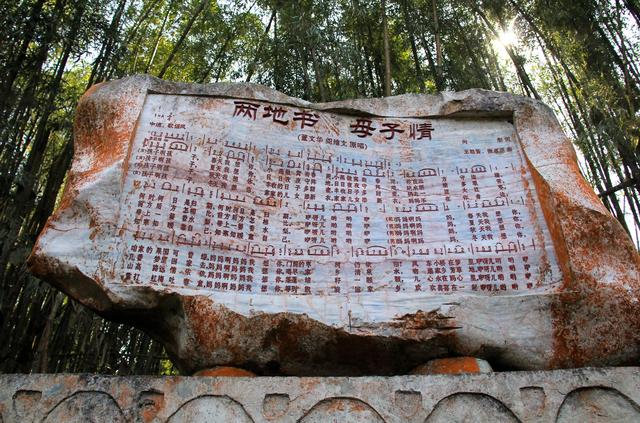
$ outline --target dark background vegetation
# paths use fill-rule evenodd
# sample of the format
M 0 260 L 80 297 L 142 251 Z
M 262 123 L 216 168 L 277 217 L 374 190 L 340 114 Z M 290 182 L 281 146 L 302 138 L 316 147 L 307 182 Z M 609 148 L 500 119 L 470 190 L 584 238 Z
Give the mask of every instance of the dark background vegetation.
M 191 82 L 248 81 L 264 84 L 293 96 L 315 101 L 474 88 L 508 91 L 541 99 L 553 107 L 579 153 L 581 169 L 607 207 L 637 242 L 640 222 L 640 117 L 639 0 L 317 0 L 226 0 L 0 0 L 0 306 L 0 372 L 94 372 L 124 374 L 156 374 L 174 371 L 161 346 L 136 329 L 102 319 L 27 273 L 24 262 L 45 221 L 55 207 L 72 157 L 72 122 L 78 97 L 92 84 L 137 73 L 147 73 L 167 79 Z

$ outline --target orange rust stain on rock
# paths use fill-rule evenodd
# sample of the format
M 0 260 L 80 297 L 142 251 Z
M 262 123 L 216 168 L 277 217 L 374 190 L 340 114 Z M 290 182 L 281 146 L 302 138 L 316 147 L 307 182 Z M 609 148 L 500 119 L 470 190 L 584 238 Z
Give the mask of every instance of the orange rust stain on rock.
M 82 184 L 93 176 L 116 162 L 125 158 L 134 128 L 136 112 L 140 110 L 142 97 L 131 92 L 117 93 L 110 88 L 108 83 L 93 85 L 82 97 L 79 102 L 74 123 L 74 166 L 82 160 L 89 161 L 80 168 L 72 166 L 58 210 L 67 208 L 76 196 Z
M 199 376 L 222 377 L 254 377 L 257 375 L 255 373 L 245 370 L 241 368 L 225 366 L 221 366 L 208 369 L 204 369 L 197 372 L 192 376 Z
M 143 408 L 140 414 L 141 418 L 144 423 L 148 423 L 152 422 L 155 417 L 157 416 L 157 412 L 154 408 L 150 407 L 147 407 Z
M 419 330 L 421 342 L 415 339 L 398 340 L 375 336 L 350 334 L 341 329 L 328 326 L 302 315 L 288 313 L 260 314 L 248 317 L 234 312 L 204 296 L 182 298 L 182 309 L 186 323 L 185 342 L 178 350 L 174 350 L 176 362 L 184 373 L 188 373 L 215 366 L 230 366 L 248 369 L 258 374 L 279 375 L 311 375 L 315 376 L 376 374 L 385 375 L 404 373 L 422 360 L 441 355 L 444 345 L 451 342 L 451 328 L 445 327 L 443 331 L 436 328 Z M 409 353 L 405 361 L 398 361 L 397 357 Z M 424 327 L 423 322 L 416 325 Z M 432 342 L 424 342 L 427 338 Z
M 417 367 L 410 372 L 410 374 L 417 375 L 457 374 L 472 373 L 480 373 L 480 369 L 476 358 L 472 357 L 457 357 L 453 358 L 445 358 L 432 360 L 427 363 Z
M 351 405 L 351 412 L 361 413 L 367 412 L 369 411 L 369 407 L 368 407 L 363 403 L 358 401 L 356 402 L 352 402 Z
M 128 386 L 123 384 L 124 386 L 119 387 L 118 391 L 116 392 L 117 396 L 116 401 L 119 405 L 126 404 L 131 401 L 131 399 L 135 397 L 136 391 L 130 386 Z
M 232 325 L 237 326 L 242 317 L 239 316 L 235 319 L 227 319 L 223 320 L 219 318 L 219 314 L 213 306 L 213 302 L 205 297 L 196 296 L 183 298 L 183 305 L 186 316 L 186 321 L 190 323 L 190 328 L 193 333 L 195 345 L 192 346 L 193 349 L 207 349 L 219 345 L 224 345 L 228 332 Z
M 26 261 L 28 271 L 33 274 L 39 276 L 46 275 L 49 270 L 47 266 L 46 259 L 42 256 L 41 249 L 37 242 Z
M 619 357 L 635 354 L 630 349 L 636 349 L 640 339 L 640 312 L 636 299 L 639 293 L 640 281 L 632 277 L 634 269 L 640 271 L 640 258 L 626 238 L 621 227 L 613 217 L 578 205 L 560 192 L 552 192 L 542 176 L 528 163 L 563 276 L 562 283 L 551 305 L 551 315 L 553 327 L 553 354 L 549 363 L 549 368 L 559 368 L 606 364 L 606 360 L 615 359 L 615 352 L 620 350 Z M 599 202 L 592 190 L 581 177 L 572 181 L 577 195 L 585 195 L 589 200 Z M 570 155 L 564 155 L 558 158 L 574 173 L 578 174 L 577 165 Z M 625 364 L 619 358 L 617 364 Z
M 555 344 L 554 355 L 550 364 L 551 368 L 630 364 L 626 357 L 636 357 L 640 348 L 640 306 L 638 302 L 640 291 L 640 257 L 620 225 L 612 216 L 579 206 L 560 195 L 556 195 L 556 211 L 561 222 L 568 248 L 571 277 L 566 280 L 556 300 L 552 305 L 552 312 Z
M 322 383 L 319 379 L 301 379 L 300 382 L 300 387 L 303 392 L 307 392 L 316 389 L 318 385 Z
M 550 232 L 553 245 L 559 265 L 563 274 L 563 279 L 566 284 L 570 279 L 569 252 L 568 254 L 565 238 L 559 221 L 555 211 L 556 203 L 554 200 L 549 187 L 543 178 L 530 162 L 528 157 L 524 156 L 531 173 L 534 184 L 543 213 L 545 221 Z
M 558 264 L 562 273 L 562 285 L 559 290 L 563 292 L 572 290 L 570 286 L 574 278 L 570 264 L 570 257 L 561 223 L 557 214 L 555 211 L 559 204 L 556 196 L 553 196 L 548 185 L 526 157 L 526 161 L 530 168 L 533 181 L 535 186 L 546 223 L 549 230 Z M 571 347 L 567 343 L 567 338 L 558 327 L 555 321 L 559 320 L 557 316 L 554 317 L 553 350 L 554 357 L 551 361 L 556 361 L 561 357 L 568 357 L 576 355 L 575 351 L 571 351 Z
M 345 405 L 343 401 L 339 400 L 335 400 L 333 401 L 329 401 L 328 404 L 327 411 L 332 412 L 343 412 L 345 409 Z
M 424 312 L 419 309 L 416 313 L 406 314 L 395 319 L 395 323 L 389 325 L 410 330 L 418 330 L 432 328 L 440 328 L 443 326 L 443 322 L 450 318 L 435 311 Z
M 141 407 L 140 412 L 140 417 L 144 423 L 150 423 L 154 421 L 158 421 L 156 418 L 165 405 L 164 395 L 160 394 L 156 394 L 149 398 L 143 400 L 139 407 Z
M 419 310 L 416 313 L 408 314 L 395 318 L 393 322 L 388 323 L 388 326 L 395 328 L 401 332 L 403 337 L 410 339 L 424 340 L 431 337 L 438 336 L 446 337 L 452 345 L 456 343 L 456 330 L 459 328 L 454 321 L 453 317 L 444 315 L 434 310 L 427 312 Z

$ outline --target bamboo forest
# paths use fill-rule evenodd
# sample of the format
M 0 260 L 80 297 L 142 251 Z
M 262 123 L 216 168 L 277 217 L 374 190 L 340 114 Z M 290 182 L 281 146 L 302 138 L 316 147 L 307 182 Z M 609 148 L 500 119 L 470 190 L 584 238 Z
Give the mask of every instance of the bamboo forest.
M 638 247 L 640 227 L 640 5 L 638 0 L 268 0 L 4 0 L 0 2 L 0 250 L 0 371 L 6 373 L 55 372 L 96 372 L 110 374 L 171 374 L 176 372 L 161 345 L 133 327 L 105 320 L 28 273 L 25 263 L 37 237 L 60 198 L 73 154 L 73 124 L 75 108 L 81 95 L 94 84 L 136 74 L 147 74 L 168 80 L 193 83 L 246 82 L 261 84 L 295 97 L 315 102 L 480 88 L 513 93 L 541 100 L 552 108 L 577 151 L 581 171 L 605 205 Z

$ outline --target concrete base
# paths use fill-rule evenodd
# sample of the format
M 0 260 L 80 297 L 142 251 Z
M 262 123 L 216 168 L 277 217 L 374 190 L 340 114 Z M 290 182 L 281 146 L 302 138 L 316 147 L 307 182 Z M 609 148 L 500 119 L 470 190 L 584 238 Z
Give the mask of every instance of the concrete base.
M 636 367 L 595 369 L 589 368 L 571 370 L 430 376 L 366 377 L 357 378 L 239 377 L 124 377 L 57 374 L 0 376 L 0 422 L 193 422 L 461 422 L 623 422 L 640 421 L 640 368 Z

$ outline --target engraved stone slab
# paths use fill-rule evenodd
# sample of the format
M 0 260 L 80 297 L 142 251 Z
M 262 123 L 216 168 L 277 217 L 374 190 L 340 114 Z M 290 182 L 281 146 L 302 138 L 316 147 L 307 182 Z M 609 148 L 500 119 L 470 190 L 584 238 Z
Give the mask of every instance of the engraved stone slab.
M 502 120 L 406 119 L 357 118 L 270 103 L 198 96 L 149 94 L 145 101 L 131 147 L 120 205 L 121 238 L 112 259 L 123 284 L 158 285 L 211 293 L 244 314 L 250 309 L 248 302 L 261 304 L 262 310 L 306 313 L 326 323 L 341 323 L 349 313 L 353 319 L 382 319 L 414 312 L 426 296 L 450 292 L 469 293 L 494 291 L 498 294 L 519 295 L 553 289 L 562 277 L 531 176 L 511 123 Z M 319 297 L 322 310 L 309 309 L 306 295 Z M 362 296 L 381 306 L 368 308 L 362 305 Z M 326 297 L 340 296 L 338 303 Z
M 186 85 L 169 83 L 149 77 L 134 77 L 93 87 L 80 101 L 76 123 L 76 154 L 62 203 L 41 235 L 30 260 L 31 270 L 103 315 L 136 324 L 164 342 L 173 359 L 186 373 L 218 365 L 240 366 L 262 374 L 389 374 L 405 372 L 432 357 L 463 354 L 483 357 L 500 366 L 538 368 L 624 363 L 638 358 L 638 312 L 639 258 L 632 245 L 578 173 L 573 150 L 547 107 L 530 99 L 478 90 L 434 96 L 408 96 L 313 105 L 253 84 Z

